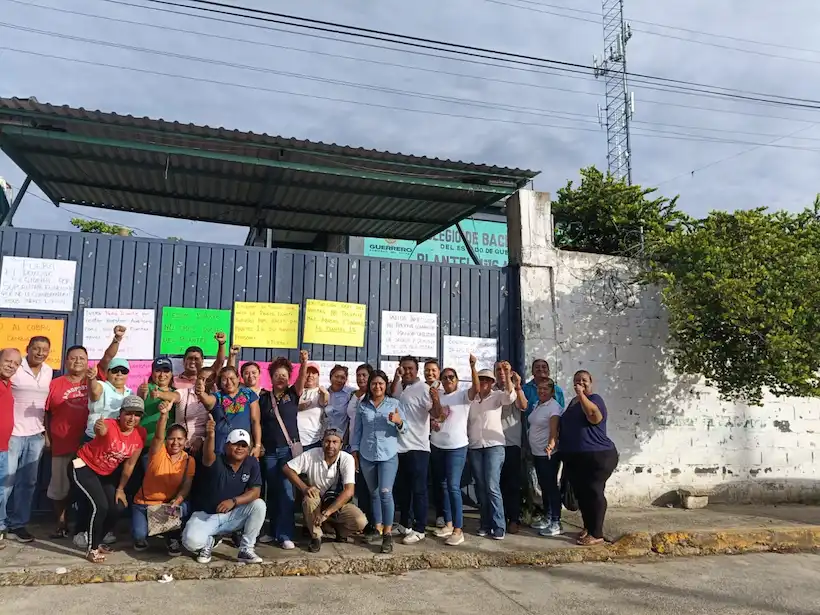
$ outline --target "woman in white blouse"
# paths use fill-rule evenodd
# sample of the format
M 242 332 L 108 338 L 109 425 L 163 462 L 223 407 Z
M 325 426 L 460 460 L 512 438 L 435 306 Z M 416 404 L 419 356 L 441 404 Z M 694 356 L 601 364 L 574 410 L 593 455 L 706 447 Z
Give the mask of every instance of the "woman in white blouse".
M 299 401 L 297 417 L 297 423 L 299 434 L 299 439 L 305 451 L 321 446 L 325 422 L 325 414 L 324 410 L 329 401 L 329 392 L 323 387 L 319 386 L 319 365 L 315 362 L 308 362 L 306 366 L 307 374 L 305 382 L 305 386 Z
M 538 403 L 528 417 L 528 437 L 534 466 L 541 491 L 545 516 L 548 520 L 548 526 L 538 532 L 543 536 L 557 536 L 562 533 L 561 520 L 561 498 L 558 477 L 560 461 L 555 450 L 558 431 L 558 426 L 563 409 L 555 398 L 555 386 L 553 380 L 549 379 L 537 384 Z

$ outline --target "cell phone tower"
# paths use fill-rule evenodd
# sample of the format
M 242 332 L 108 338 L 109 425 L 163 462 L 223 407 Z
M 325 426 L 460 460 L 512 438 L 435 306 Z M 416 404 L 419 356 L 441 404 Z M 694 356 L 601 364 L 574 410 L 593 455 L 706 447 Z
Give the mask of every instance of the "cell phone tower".
M 606 92 L 606 101 L 605 116 L 608 145 L 607 161 L 609 171 L 616 177 L 624 180 L 631 185 L 632 181 L 631 165 L 630 122 L 634 108 L 634 97 L 628 90 L 627 77 L 626 48 L 631 35 L 631 27 L 623 21 L 623 0 L 603 0 L 603 19 L 604 51 L 603 60 L 595 57 L 593 61 L 595 77 L 604 77 Z M 599 111 L 599 120 L 603 125 L 603 120 Z

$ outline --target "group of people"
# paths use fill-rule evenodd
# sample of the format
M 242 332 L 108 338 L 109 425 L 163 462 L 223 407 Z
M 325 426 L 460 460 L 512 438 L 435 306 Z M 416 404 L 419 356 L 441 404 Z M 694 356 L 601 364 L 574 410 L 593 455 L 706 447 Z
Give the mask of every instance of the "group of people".
M 43 450 L 51 451 L 51 477 L 46 495 L 54 503 L 56 526 L 52 539 L 72 538 L 91 562 L 102 563 L 112 547 L 116 522 L 129 507 L 134 550 L 147 550 L 149 537 L 163 535 L 169 555 L 181 555 L 183 547 L 205 564 L 223 538 L 234 542 L 240 563 L 258 563 L 257 542 L 295 549 L 295 509 L 300 506 L 311 553 L 319 551 L 326 534 L 341 542 L 358 533 L 385 553 L 393 552 L 395 535 L 406 545 L 426 539 L 429 499 L 437 510 L 435 536 L 451 547 L 465 542 L 462 491 L 466 465 L 474 481 L 479 508 L 478 535 L 500 540 L 519 530 L 522 496 L 522 451 L 530 450 L 543 498 L 544 516 L 533 525 L 544 537 L 562 535 L 559 472 L 561 466 L 576 495 L 585 525 L 577 543 L 590 546 L 602 542 L 605 507 L 604 485 L 618 463 L 618 452 L 606 433 L 607 409 L 603 399 L 592 391 L 592 376 L 584 370 L 574 374 L 572 399 L 565 405 L 563 390 L 552 381 L 546 360 L 533 361 L 533 379 L 525 383 L 506 361 L 478 371 L 473 355 L 463 386 L 455 369 L 431 360 L 424 362 L 422 379 L 416 357 L 403 356 L 393 377 L 364 363 L 355 370 L 356 388 L 347 386 L 348 368 L 336 364 L 329 375 L 330 387 L 319 386 L 320 367 L 302 350 L 298 366 L 281 356 L 270 364 L 271 391 L 260 388 L 261 367 L 253 361 L 238 365 L 239 347 L 226 348 L 225 334 L 215 333 L 219 349 L 214 364 L 205 367 L 203 350 L 193 345 L 184 352 L 182 373 L 175 375 L 169 358 L 155 358 L 149 380 L 132 391 L 127 385 L 130 363 L 116 355 L 126 330 L 119 325 L 102 359 L 90 368 L 86 348 L 74 345 L 66 351 L 63 376 L 55 377 L 46 360 L 51 349 L 48 338 L 32 337 L 24 356 L 15 349 L 0 350 L 0 549 L 7 538 L 30 543 L 34 538 L 27 529 Z M 69 532 L 68 511 L 76 504 L 76 528 Z

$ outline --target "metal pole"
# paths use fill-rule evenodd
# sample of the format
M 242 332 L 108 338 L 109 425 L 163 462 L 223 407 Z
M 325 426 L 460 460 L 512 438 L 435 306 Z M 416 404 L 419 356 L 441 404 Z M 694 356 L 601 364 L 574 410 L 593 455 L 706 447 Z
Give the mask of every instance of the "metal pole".
M 0 226 L 4 227 L 8 227 L 12 226 L 12 220 L 31 182 L 30 176 L 27 176 L 24 181 L 9 209 Z
M 467 239 L 466 235 L 462 229 L 460 222 L 457 222 L 456 225 L 457 229 L 466 248 L 472 260 L 475 265 L 482 265 L 478 258 L 475 252 Z

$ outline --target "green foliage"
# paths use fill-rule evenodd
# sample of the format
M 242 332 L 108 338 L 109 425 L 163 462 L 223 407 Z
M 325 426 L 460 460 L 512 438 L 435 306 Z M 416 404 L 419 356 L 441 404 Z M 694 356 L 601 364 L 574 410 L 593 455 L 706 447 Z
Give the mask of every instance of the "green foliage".
M 87 220 L 80 218 L 72 218 L 70 222 L 73 226 L 77 228 L 82 232 L 101 234 L 122 235 L 133 236 L 133 231 L 124 227 L 94 220 Z
M 820 303 L 820 198 L 812 208 L 798 214 L 783 212 L 768 213 L 763 209 L 730 213 L 713 212 L 706 219 L 677 227 L 652 246 L 646 280 L 661 283 L 664 303 L 669 313 L 673 361 L 678 372 L 701 374 L 727 398 L 741 398 L 753 404 L 760 403 L 764 387 L 776 395 L 820 396 L 820 318 L 817 307 Z
M 625 181 L 618 180 L 609 173 L 604 174 L 592 166 L 581 170 L 581 182 L 576 188 L 571 181 L 557 192 L 558 198 L 552 204 L 552 210 L 555 221 L 555 244 L 557 248 L 605 254 L 639 256 L 643 245 L 657 235 L 665 233 L 667 228 L 685 219 L 684 215 L 676 209 L 676 199 L 648 198 L 657 190 L 627 185 Z

